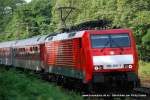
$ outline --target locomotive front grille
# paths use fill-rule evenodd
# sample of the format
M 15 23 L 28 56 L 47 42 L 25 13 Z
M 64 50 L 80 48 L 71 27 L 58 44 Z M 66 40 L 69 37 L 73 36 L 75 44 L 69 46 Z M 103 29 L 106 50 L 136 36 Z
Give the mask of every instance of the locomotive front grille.
M 100 73 L 97 72 L 93 73 L 93 75 L 92 82 L 95 83 L 101 83 L 108 82 L 108 83 L 112 81 L 122 81 L 126 82 L 129 81 L 127 82 L 132 81 L 137 81 L 138 80 L 138 76 L 133 72 L 118 72 L 104 73 Z

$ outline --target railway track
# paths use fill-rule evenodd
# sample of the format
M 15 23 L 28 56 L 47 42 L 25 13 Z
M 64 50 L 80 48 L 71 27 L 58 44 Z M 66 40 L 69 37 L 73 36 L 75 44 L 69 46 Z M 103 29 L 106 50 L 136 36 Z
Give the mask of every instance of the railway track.
M 135 88 L 133 91 L 133 93 L 132 98 L 136 100 L 150 100 L 150 88 L 148 87 L 141 87 L 139 88 Z
M 99 93 L 90 94 L 86 94 L 82 95 L 85 99 L 86 100 L 150 100 L 150 88 L 146 87 L 139 87 L 141 88 L 136 88 L 132 91 L 124 91 L 126 90 L 122 91 L 116 90 L 116 91 L 111 89 L 111 91 L 107 92 L 109 91 L 102 91 Z
M 149 96 L 150 96 L 150 88 L 146 87 L 141 87 L 139 88 L 135 88 L 134 91 L 136 92 L 143 93 Z

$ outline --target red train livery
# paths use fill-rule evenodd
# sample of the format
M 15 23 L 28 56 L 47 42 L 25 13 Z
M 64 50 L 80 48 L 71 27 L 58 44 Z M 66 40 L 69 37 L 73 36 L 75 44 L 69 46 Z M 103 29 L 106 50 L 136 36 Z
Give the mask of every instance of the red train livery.
M 133 87 L 137 87 L 139 83 L 138 72 L 138 59 L 135 41 L 131 30 L 123 29 L 115 29 L 111 30 L 87 30 L 83 31 L 66 33 L 56 34 L 52 34 L 43 36 L 39 36 L 27 39 L 21 40 L 12 41 L 0 43 L 0 64 L 11 65 L 18 67 L 21 67 L 33 70 L 48 72 L 50 74 L 56 75 L 79 80 L 86 84 L 94 84 L 107 83 L 111 82 L 117 85 L 128 85 Z

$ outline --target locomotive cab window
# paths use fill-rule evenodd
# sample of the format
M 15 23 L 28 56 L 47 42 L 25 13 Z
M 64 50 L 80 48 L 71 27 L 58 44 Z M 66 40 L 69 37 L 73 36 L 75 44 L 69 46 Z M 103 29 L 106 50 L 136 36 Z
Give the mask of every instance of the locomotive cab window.
M 92 48 L 110 48 L 125 47 L 130 47 L 130 39 L 128 33 L 124 33 L 120 34 L 97 34 L 91 35 L 91 40 Z

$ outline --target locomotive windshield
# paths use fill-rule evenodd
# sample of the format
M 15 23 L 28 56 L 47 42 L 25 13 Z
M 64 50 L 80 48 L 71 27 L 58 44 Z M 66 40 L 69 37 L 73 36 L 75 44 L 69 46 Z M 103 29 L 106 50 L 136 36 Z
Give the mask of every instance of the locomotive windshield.
M 130 39 L 128 33 L 124 33 L 122 34 L 99 34 L 91 35 L 91 38 L 92 48 L 108 48 L 106 47 L 111 48 L 115 48 L 120 47 L 118 48 L 123 47 L 130 47 Z

